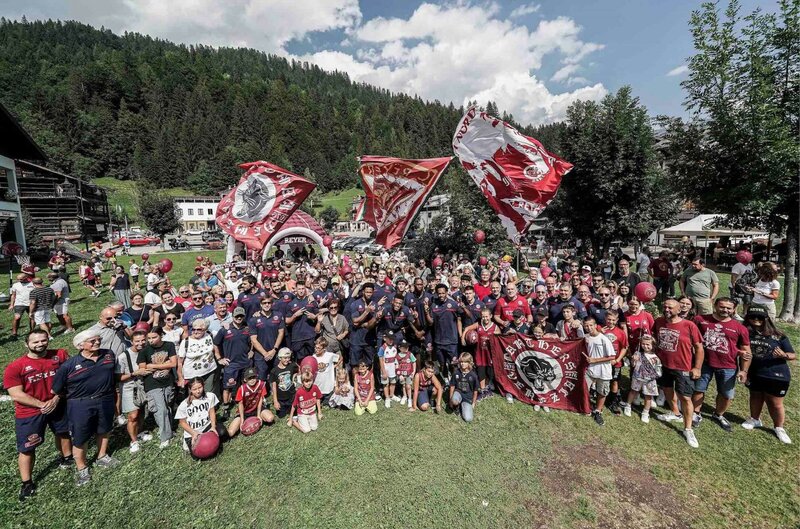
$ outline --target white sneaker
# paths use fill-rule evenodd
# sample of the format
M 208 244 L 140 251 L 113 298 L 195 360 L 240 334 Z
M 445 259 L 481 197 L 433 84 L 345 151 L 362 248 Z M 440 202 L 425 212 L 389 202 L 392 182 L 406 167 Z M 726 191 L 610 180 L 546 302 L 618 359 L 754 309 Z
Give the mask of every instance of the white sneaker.
M 137 439 L 142 442 L 146 442 L 152 440 L 153 438 L 152 434 L 148 432 L 142 432 L 137 435 Z
M 748 418 L 745 422 L 741 424 L 742 428 L 746 429 L 747 430 L 752 430 L 755 428 L 759 428 L 763 426 L 762 422 L 760 420 L 752 418 Z
M 119 426 L 122 426 L 126 424 L 127 422 L 127 418 L 123 415 L 121 414 L 116 417 L 116 421 Z
M 506 395 L 506 399 L 509 404 L 513 404 L 514 400 L 514 398 L 510 393 Z
M 385 408 L 390 408 L 391 404 L 391 399 L 385 399 Z
M 539 411 L 541 410 L 541 406 L 537 404 L 533 406 L 535 411 Z
M 139 442 L 131 442 L 129 447 L 129 451 L 131 454 L 136 453 L 140 451 L 140 447 Z
M 403 405 L 405 405 L 407 401 L 407 397 L 404 395 L 400 400 L 400 404 Z
M 656 418 L 661 421 L 666 422 L 673 422 L 682 421 L 683 419 L 682 415 L 677 415 L 672 412 L 668 412 L 666 413 L 657 415 Z
M 774 431 L 777 437 L 782 443 L 787 444 L 791 444 L 792 442 L 790 438 L 782 427 L 775 427 Z
M 170 445 L 170 441 L 168 440 L 164 441 L 163 441 L 159 444 L 159 448 L 162 449 L 166 448 Z
M 622 409 L 624 416 L 629 417 L 631 417 L 631 406 L 628 404 L 624 404 Z
M 690 447 L 694 448 L 698 448 L 699 444 L 697 440 L 693 430 L 689 429 L 685 429 L 683 433 L 686 440 Z
M 400 402 L 401 400 L 401 398 L 395 395 L 394 394 L 391 398 L 392 401 L 396 402 Z
M 643 411 L 641 415 L 641 421 L 644 423 L 648 423 L 650 422 L 649 413 L 648 411 Z
M 409 399 L 407 403 L 407 406 L 409 410 L 413 410 L 413 407 L 411 399 Z
M 544 412 L 549 413 L 550 413 L 550 408 L 546 406 L 543 406 L 542 408 Z

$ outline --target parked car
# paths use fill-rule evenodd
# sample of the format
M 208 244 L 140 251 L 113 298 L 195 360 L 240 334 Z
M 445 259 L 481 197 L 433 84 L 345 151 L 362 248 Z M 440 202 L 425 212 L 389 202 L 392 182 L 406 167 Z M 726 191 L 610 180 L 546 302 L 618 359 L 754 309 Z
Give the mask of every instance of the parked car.
M 374 244 L 374 241 L 370 239 L 366 239 L 365 241 L 358 244 L 353 248 L 354 251 L 363 254 L 368 253 L 368 249 Z
M 220 250 L 224 248 L 225 246 L 225 242 L 220 239 L 216 239 L 218 240 L 210 240 L 205 243 L 205 248 L 209 250 Z
M 363 237 L 353 237 L 349 241 L 342 245 L 342 249 L 350 251 L 355 249 L 354 248 L 358 245 L 368 241 L 370 239 Z
M 161 243 L 161 239 L 157 236 L 140 233 L 131 233 L 125 237 L 121 237 L 114 242 L 115 245 L 122 246 L 127 242 L 130 246 L 144 246 L 157 245 Z
M 374 256 L 379 255 L 384 251 L 384 247 L 380 244 L 374 242 L 370 244 L 369 245 L 366 250 L 369 254 Z

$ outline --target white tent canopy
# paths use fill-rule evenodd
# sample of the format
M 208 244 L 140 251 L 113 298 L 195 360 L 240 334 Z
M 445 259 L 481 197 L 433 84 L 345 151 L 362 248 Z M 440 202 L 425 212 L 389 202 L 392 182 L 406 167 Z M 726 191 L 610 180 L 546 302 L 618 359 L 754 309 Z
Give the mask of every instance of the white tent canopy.
M 766 232 L 758 230 L 749 230 L 725 227 L 725 223 L 726 215 L 718 214 L 701 214 L 694 218 L 674 226 L 659 230 L 659 234 L 663 236 L 676 237 L 681 237 L 685 236 L 694 237 L 717 238 L 725 236 L 732 237 L 747 237 L 768 236 Z

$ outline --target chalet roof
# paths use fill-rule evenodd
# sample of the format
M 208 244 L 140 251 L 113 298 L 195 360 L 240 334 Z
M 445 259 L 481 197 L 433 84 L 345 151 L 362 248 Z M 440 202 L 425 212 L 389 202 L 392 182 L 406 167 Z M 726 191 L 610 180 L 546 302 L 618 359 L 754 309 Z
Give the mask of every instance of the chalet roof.
M 20 124 L 16 118 L 0 102 L 0 155 L 13 159 L 22 159 L 47 160 L 47 156 Z

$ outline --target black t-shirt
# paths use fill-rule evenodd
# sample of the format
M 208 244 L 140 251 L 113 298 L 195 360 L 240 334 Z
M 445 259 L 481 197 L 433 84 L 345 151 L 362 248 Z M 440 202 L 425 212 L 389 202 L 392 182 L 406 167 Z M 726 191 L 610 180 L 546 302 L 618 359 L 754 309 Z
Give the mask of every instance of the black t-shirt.
M 277 390 L 277 397 L 279 401 L 286 402 L 293 401 L 296 389 L 293 382 L 294 375 L 298 372 L 298 368 L 297 364 L 292 362 L 285 367 L 280 367 L 277 363 L 270 373 L 269 378 L 270 388 L 275 382 Z
M 478 391 L 480 386 L 478 377 L 474 370 L 464 373 L 459 368 L 453 375 L 451 379 L 451 386 L 455 387 L 455 390 L 461 394 L 463 402 L 464 401 L 472 403 L 473 392 Z
M 130 316 L 134 323 L 134 325 L 141 321 L 147 322 L 150 318 L 150 308 L 146 306 L 141 309 L 137 309 L 132 306 L 127 308 L 124 312 Z
M 175 346 L 172 342 L 163 342 L 159 347 L 155 347 L 148 345 L 138 354 L 137 363 L 144 363 L 159 364 L 164 362 L 176 355 Z M 155 371 L 143 378 L 145 391 L 173 386 L 175 381 L 172 369 L 165 369 Z
M 159 307 L 153 310 L 159 314 L 159 321 L 163 326 L 163 322 L 167 314 L 172 314 L 177 316 L 179 323 L 182 316 L 185 311 L 185 309 L 181 303 L 175 303 L 173 307 L 167 308 L 162 304 L 158 306 Z
M 115 276 L 116 280 L 114 285 L 113 290 L 130 290 L 130 279 L 128 273 L 124 273 L 119 276 Z
M 780 347 L 784 352 L 794 352 L 793 348 L 786 336 L 778 337 L 766 336 L 754 331 L 750 331 L 750 337 L 752 356 L 752 362 L 749 368 L 749 375 L 765 378 L 786 381 L 790 381 L 791 377 L 791 371 L 785 358 L 775 358 L 774 353 L 776 347 Z

